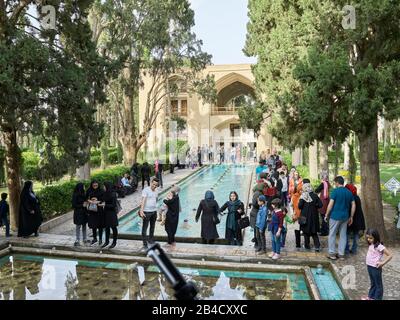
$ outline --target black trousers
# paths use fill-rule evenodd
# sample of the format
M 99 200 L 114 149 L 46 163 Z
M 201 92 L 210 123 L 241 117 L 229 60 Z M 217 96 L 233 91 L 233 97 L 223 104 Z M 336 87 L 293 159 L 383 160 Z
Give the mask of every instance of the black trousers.
M 320 247 L 320 243 L 319 239 L 318 234 L 309 234 L 303 233 L 304 237 L 304 241 L 305 247 L 306 249 L 310 249 L 310 237 L 312 237 L 313 238 L 314 246 L 317 249 L 321 248 Z
M 265 230 L 263 230 L 263 231 L 256 227 L 256 237 L 258 245 L 258 250 L 261 251 L 266 251 L 266 239 Z
M 325 215 L 321 214 L 320 213 L 321 219 L 321 236 L 328 236 L 329 234 L 329 227 L 328 222 L 326 222 L 324 218 L 325 218 Z
M 170 164 L 170 173 L 174 174 L 172 173 L 174 173 L 174 169 L 175 165 L 174 164 Z
M 150 178 L 149 176 L 145 177 L 142 176 L 142 189 L 144 189 L 144 182 L 147 181 L 147 185 L 150 186 Z
M 167 232 L 168 240 L 168 244 L 172 244 L 172 243 L 176 242 L 175 239 L 175 233 L 173 233 Z
M 118 231 L 117 227 L 106 227 L 105 230 L 106 238 L 106 242 L 109 242 L 110 236 L 110 232 L 112 228 L 113 234 L 113 243 L 117 243 Z
M 153 243 L 154 241 L 154 233 L 157 216 L 157 212 L 155 211 L 153 212 L 144 212 L 145 216 L 143 220 L 142 231 L 142 237 L 143 243 L 145 246 L 149 243 Z M 150 229 L 149 236 L 147 236 L 147 230 L 149 226 L 150 224 Z
M 295 238 L 296 248 L 301 248 L 301 231 L 299 230 L 294 230 L 295 234 Z
M 99 241 L 102 242 L 103 234 L 103 228 L 94 228 L 93 230 L 92 228 L 93 234 L 93 239 L 96 240 L 97 240 L 97 230 L 99 230 Z
M 202 244 L 214 244 L 215 243 L 215 239 L 212 239 L 208 240 L 204 238 L 202 238 Z

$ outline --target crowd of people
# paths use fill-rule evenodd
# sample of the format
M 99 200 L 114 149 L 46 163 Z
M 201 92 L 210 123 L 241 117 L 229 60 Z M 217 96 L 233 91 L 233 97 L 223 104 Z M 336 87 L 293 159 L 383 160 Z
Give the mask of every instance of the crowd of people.
M 257 183 L 253 189 L 252 208 L 250 214 L 250 223 L 254 231 L 253 241 L 257 254 L 266 254 L 266 231 L 270 231 L 271 239 L 271 252 L 268 256 L 275 260 L 280 258 L 280 249 L 284 247 L 288 224 L 295 224 L 294 232 L 296 249 L 301 249 L 301 237 L 304 237 L 304 250 L 312 250 L 310 241 L 312 237 L 314 250 L 318 253 L 321 248 L 320 237 L 328 236 L 328 259 L 333 260 L 344 260 L 347 254 L 357 254 L 359 238 L 364 232 L 368 247 L 366 262 L 371 284 L 371 288 L 365 300 L 379 300 L 383 298 L 382 267 L 391 260 L 392 255 L 382 244 L 377 230 L 370 228 L 365 233 L 366 227 L 360 198 L 357 194 L 357 187 L 353 184 L 346 184 L 342 176 L 335 177 L 333 181 L 335 189 L 331 184 L 327 173 L 322 173 L 321 183 L 314 189 L 309 179 L 301 177 L 294 166 L 289 172 L 287 166 L 281 160 L 275 151 L 268 159 L 262 154 L 260 158 L 259 165 L 256 169 Z M 339 236 L 338 246 L 336 244 L 337 236 Z
M 198 166 L 201 166 L 205 163 L 216 163 L 220 164 L 227 163 L 234 163 L 232 164 L 240 163 L 248 161 L 256 161 L 257 157 L 255 148 L 251 148 L 248 146 L 242 146 L 238 144 L 233 144 L 228 147 L 222 145 L 215 147 L 210 147 L 207 145 L 200 146 L 187 150 L 186 154 L 185 163 L 185 167 L 193 169 Z
M 328 259 L 333 260 L 344 260 L 346 255 L 357 255 L 359 238 L 364 234 L 368 245 L 366 261 L 371 283 L 371 288 L 366 300 L 379 300 L 383 297 L 382 267 L 391 260 L 392 254 L 383 245 L 376 229 L 369 229 L 365 233 L 366 227 L 360 198 L 355 184 L 345 184 L 344 178 L 340 176 L 335 177 L 332 185 L 326 172 L 322 172 L 320 181 L 314 189 L 309 179 L 300 176 L 295 167 L 289 169 L 275 149 L 268 158 L 261 152 L 259 163 L 255 170 L 256 182 L 249 207 L 250 212 L 247 218 L 245 206 L 235 191 L 230 192 L 227 201 L 220 207 L 211 190 L 206 191 L 204 198 L 200 201 L 194 220 L 201 223 L 201 231 L 200 235 L 203 244 L 215 244 L 220 237 L 217 228 L 222 215 L 227 215 L 225 230 L 225 243 L 239 246 L 243 244 L 242 230 L 250 225 L 253 230 L 252 240 L 257 255 L 265 255 L 270 251 L 268 256 L 274 260 L 280 259 L 282 250 L 285 246 L 289 223 L 293 225 L 296 249 L 311 250 L 311 238 L 313 242 L 313 249 L 318 253 L 321 249 L 320 237 L 328 237 Z M 155 176 L 150 183 L 151 167 L 147 162 L 142 165 L 135 164 L 117 183 L 106 182 L 102 185 L 97 181 L 92 181 L 86 191 L 84 183 L 77 183 L 72 195 L 73 221 L 76 227 L 76 239 L 74 245 L 98 245 L 104 248 L 113 248 L 117 245 L 118 233 L 118 214 L 121 210 L 121 205 L 118 199 L 120 187 L 124 189 L 124 194 L 129 194 L 136 190 L 141 176 L 142 182 L 141 204 L 137 214 L 142 220 L 142 239 L 144 248 L 153 243 L 156 223 L 158 221 L 164 226 L 167 238 L 167 246 L 175 246 L 181 206 L 179 197 L 180 187 L 173 185 L 159 208 L 159 192 L 163 185 L 163 164 L 157 159 L 154 165 Z M 42 220 L 40 202 L 35 193 L 32 181 L 26 181 L 21 192 L 20 200 L 18 236 L 26 238 L 32 235 L 37 236 Z M 9 209 L 6 193 L 2 193 L 0 204 L 0 223 L 5 226 L 6 236 L 10 238 Z M 267 232 L 271 240 L 271 249 L 267 250 Z M 88 239 L 87 227 L 92 230 L 92 240 Z M 198 161 L 201 166 L 201 149 L 199 149 Z M 232 162 L 236 161 L 232 152 Z M 111 246 L 109 240 L 113 232 Z

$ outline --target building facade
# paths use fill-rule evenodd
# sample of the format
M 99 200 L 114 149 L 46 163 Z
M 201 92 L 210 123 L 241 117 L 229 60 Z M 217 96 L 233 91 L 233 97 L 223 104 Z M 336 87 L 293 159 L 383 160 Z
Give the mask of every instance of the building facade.
M 250 64 L 236 64 L 234 65 L 212 65 L 203 70 L 203 76 L 209 74 L 214 76 L 217 90 L 217 102 L 213 105 L 205 103 L 195 94 L 189 94 L 185 92 L 181 92 L 174 97 L 169 97 L 168 101 L 159 101 L 165 105 L 160 113 L 147 141 L 146 148 L 150 153 L 162 147 L 168 138 L 166 122 L 173 116 L 178 116 L 186 121 L 186 129 L 177 133 L 177 139 L 186 140 L 191 148 L 204 147 L 217 151 L 222 145 L 227 153 L 232 147 L 239 148 L 245 147 L 255 155 L 274 148 L 274 142 L 271 136 L 264 127 L 258 135 L 249 130 L 241 129 L 239 125 L 239 116 L 233 99 L 240 96 L 254 96 L 254 79 Z M 146 108 L 147 95 L 152 83 L 150 77 L 144 77 L 139 96 L 139 121 L 142 125 Z

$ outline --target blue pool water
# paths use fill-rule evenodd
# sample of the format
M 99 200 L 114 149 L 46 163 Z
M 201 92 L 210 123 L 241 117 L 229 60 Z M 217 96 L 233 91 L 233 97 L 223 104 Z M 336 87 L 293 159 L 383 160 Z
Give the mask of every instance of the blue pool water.
M 176 236 L 187 237 L 200 237 L 201 224 L 195 222 L 195 216 L 200 201 L 204 199 L 204 195 L 207 190 L 212 190 L 219 205 L 222 206 L 228 200 L 230 191 L 237 191 L 239 198 L 246 206 L 250 180 L 253 166 L 235 165 L 213 165 L 194 175 L 178 186 L 182 187 L 179 195 L 182 209 Z M 142 221 L 137 215 L 137 211 L 132 212 L 120 220 L 120 225 L 119 229 L 121 233 L 136 234 L 141 234 Z M 221 222 L 217 227 L 220 238 L 225 237 L 225 230 L 226 216 L 222 216 Z M 164 227 L 157 223 L 155 233 L 157 235 L 165 235 Z M 162 204 L 163 197 L 160 198 L 159 205 Z
M 138 263 L 123 263 L 31 255 L 14 254 L 0 258 L 0 300 L 139 300 L 169 300 L 174 298 L 174 292 L 165 278 L 154 265 L 141 265 L 145 271 L 145 281 L 141 284 L 138 272 Z M 194 282 L 199 290 L 199 298 L 209 300 L 309 300 L 313 298 L 309 292 L 305 276 L 300 273 L 283 273 L 222 270 L 177 266 L 186 279 Z

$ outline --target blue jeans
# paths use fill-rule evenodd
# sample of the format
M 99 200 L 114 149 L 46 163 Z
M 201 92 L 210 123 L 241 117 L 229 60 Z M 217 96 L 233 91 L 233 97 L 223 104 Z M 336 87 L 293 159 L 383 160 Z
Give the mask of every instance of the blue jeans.
M 283 226 L 281 233 L 281 248 L 285 247 L 285 242 L 287 233 L 287 229 L 284 227 Z
M 272 247 L 272 251 L 277 254 L 280 254 L 281 242 L 281 236 L 277 237 L 276 238 L 276 233 L 271 232 Z
M 350 232 L 347 234 L 347 238 L 345 251 L 346 253 L 350 253 L 350 247 L 349 243 L 350 237 L 351 235 L 353 240 L 351 251 L 354 254 L 358 253 L 357 252 L 359 236 L 359 233 L 357 232 Z
M 348 220 L 335 220 L 331 218 L 329 221 L 329 235 L 328 240 L 329 254 L 332 255 L 336 254 L 336 236 L 339 231 L 338 255 L 342 256 L 346 255 L 345 254 L 345 250 L 347 239 L 347 226 Z
M 378 268 L 370 266 L 367 266 L 368 270 L 369 277 L 370 279 L 371 285 L 368 296 L 371 299 L 378 300 L 382 300 L 383 296 L 383 291 L 382 272 L 382 268 Z

